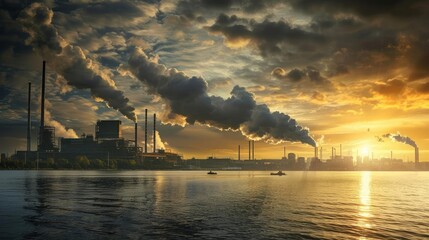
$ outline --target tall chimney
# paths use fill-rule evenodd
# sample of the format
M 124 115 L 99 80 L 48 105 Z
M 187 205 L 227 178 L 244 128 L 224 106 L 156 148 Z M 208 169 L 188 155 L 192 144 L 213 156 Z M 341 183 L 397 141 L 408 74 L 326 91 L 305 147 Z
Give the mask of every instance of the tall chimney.
M 137 131 L 138 125 L 137 127 L 137 122 L 135 122 L 135 153 L 137 157 L 138 153 L 138 138 Z
M 255 160 L 254 149 L 255 151 L 254 146 L 254 140 L 252 140 L 252 160 Z
M 44 132 L 44 111 L 45 93 L 45 77 L 46 61 L 43 61 L 42 79 L 41 96 L 41 119 L 39 132 L 38 151 L 43 150 L 44 148 L 44 136 L 43 138 Z
M 314 147 L 314 158 L 317 159 L 318 157 L 318 148 L 316 147 Z
M 240 145 L 238 145 L 238 161 L 240 161 Z
M 251 160 L 251 140 L 249 140 L 249 160 Z
M 334 147 L 332 147 L 332 160 L 334 160 Z
M 154 114 L 154 118 L 153 129 L 153 152 L 156 153 L 156 114 Z
M 45 75 L 46 61 L 43 61 L 42 81 L 41 98 L 41 128 L 45 127 L 44 126 L 44 112 L 45 94 Z
M 323 157 L 322 153 L 323 155 L 323 147 L 320 147 L 320 157 L 321 161 Z
M 283 153 L 284 151 L 283 158 L 286 158 L 286 148 L 285 145 L 283 151 L 284 149 Z
M 391 151 L 391 155 L 390 160 L 394 159 L 393 158 L 393 151 Z
M 27 121 L 27 152 L 30 152 L 31 150 L 31 82 L 29 82 L 28 85 L 28 104 Z
M 145 123 L 144 130 L 145 128 L 144 139 L 145 144 L 144 148 L 144 152 L 147 153 L 147 109 L 145 109 Z
M 418 165 L 419 163 L 419 151 L 418 147 L 415 147 L 415 164 Z

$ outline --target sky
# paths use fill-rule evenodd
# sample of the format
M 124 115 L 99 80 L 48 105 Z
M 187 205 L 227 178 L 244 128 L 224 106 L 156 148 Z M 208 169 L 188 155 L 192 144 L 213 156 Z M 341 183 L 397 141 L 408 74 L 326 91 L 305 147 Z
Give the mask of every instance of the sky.
M 79 137 L 82 133 L 93 134 L 96 121 L 104 119 L 118 119 L 122 121 L 124 138 L 133 139 L 133 121 L 139 124 L 139 139 L 143 140 L 144 109 L 148 109 L 150 127 L 153 123 L 152 113 L 157 113 L 158 145 L 189 158 L 222 157 L 237 158 L 237 145 L 241 145 L 242 157 L 247 157 L 248 139 L 255 139 L 255 158 L 260 159 L 279 158 L 283 156 L 283 149 L 308 158 L 313 155 L 313 146 L 323 147 L 323 158 L 330 156 L 332 146 L 338 150 L 342 144 L 343 155 L 367 155 L 374 154 L 375 158 L 395 156 L 406 161 L 414 161 L 414 147 L 381 136 L 391 133 L 410 137 L 420 149 L 420 161 L 429 161 L 429 14 L 429 1 L 418 0 L 342 1 L 299 0 L 269 1 L 248 0 L 118 1 L 49 1 L 32 3 L 6 0 L 0 3 L 0 152 L 11 154 L 26 147 L 27 95 L 29 80 L 32 84 L 32 149 L 36 148 L 37 129 L 40 124 L 40 93 L 42 61 L 47 60 L 46 113 L 47 124 L 55 127 L 57 137 Z

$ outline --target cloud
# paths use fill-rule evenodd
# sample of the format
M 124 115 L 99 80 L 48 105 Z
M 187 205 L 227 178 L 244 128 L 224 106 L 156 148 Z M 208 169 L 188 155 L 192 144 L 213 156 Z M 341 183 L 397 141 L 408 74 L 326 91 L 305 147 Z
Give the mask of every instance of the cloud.
M 387 16 L 400 19 L 403 18 L 409 18 L 425 14 L 425 13 L 428 8 L 427 4 L 425 0 L 407 1 L 409 0 L 381 1 L 373 1 L 369 0 L 346 2 L 339 0 L 324 1 L 312 0 L 289 0 L 293 8 L 312 14 L 322 13 L 321 12 L 333 14 L 338 13 L 352 13 L 362 17 L 371 18 L 379 16 Z
M 129 105 L 128 100 L 123 93 L 116 88 L 113 80 L 102 70 L 98 64 L 87 57 L 81 48 L 68 44 L 58 33 L 56 29 L 51 23 L 54 12 L 45 6 L 38 3 L 34 3 L 22 11 L 18 20 L 22 24 L 23 28 L 29 35 L 27 43 L 35 48 L 44 59 L 47 60 L 48 66 L 54 69 L 55 71 L 66 79 L 68 84 L 79 89 L 89 89 L 94 98 L 104 100 L 110 107 L 119 111 L 134 122 L 136 118 L 134 108 Z
M 219 33 L 225 36 L 226 44 L 232 44 L 233 46 L 237 44 L 247 45 L 249 43 L 255 44 L 258 48 L 262 56 L 267 57 L 272 55 L 291 54 L 298 52 L 313 52 L 318 48 L 325 44 L 326 40 L 324 36 L 317 33 L 306 31 L 298 27 L 293 26 L 283 20 L 277 21 L 264 20 L 263 22 L 258 22 L 237 17 L 236 15 L 228 16 L 224 14 L 220 14 L 213 25 L 207 28 L 211 33 Z
M 278 79 L 283 80 L 288 80 L 292 82 L 299 82 L 302 80 L 306 79 L 314 83 L 319 84 L 326 84 L 330 85 L 331 84 L 329 80 L 321 75 L 318 69 L 314 67 L 310 66 L 306 68 L 301 70 L 296 68 L 291 70 L 287 73 L 283 68 L 277 67 L 271 72 L 271 75 Z
M 181 116 L 186 119 L 186 123 L 190 124 L 199 123 L 225 130 L 241 130 L 242 134 L 250 138 L 270 142 L 276 143 L 284 141 L 298 141 L 315 146 L 316 144 L 314 140 L 309 134 L 309 129 L 299 126 L 295 120 L 284 114 L 279 112 L 271 112 L 269 108 L 263 104 L 258 105 L 254 99 L 253 95 L 245 90 L 243 87 L 236 86 L 232 89 L 230 98 L 225 99 L 215 96 L 209 96 L 207 92 L 208 88 L 206 83 L 201 77 L 189 77 L 184 73 L 173 68 L 169 69 L 158 63 L 158 58 L 149 58 L 141 49 L 137 48 L 128 60 L 128 66 L 124 67 L 133 75 L 147 86 L 151 94 L 159 95 L 167 105 L 166 109 L 169 113 L 163 115 L 174 119 L 177 116 Z
M 385 82 L 375 83 L 374 86 L 374 90 L 378 93 L 385 96 L 390 97 L 395 97 L 393 98 L 400 97 L 406 90 L 407 85 L 404 81 L 397 79 L 390 79 Z

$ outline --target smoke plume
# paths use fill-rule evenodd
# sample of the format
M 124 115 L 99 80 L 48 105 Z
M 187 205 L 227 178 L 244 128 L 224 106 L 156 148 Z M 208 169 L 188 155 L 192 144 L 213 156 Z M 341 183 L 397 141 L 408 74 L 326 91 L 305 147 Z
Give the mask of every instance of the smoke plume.
M 316 142 L 309 134 L 309 129 L 298 125 L 296 121 L 289 116 L 279 112 L 271 112 L 267 105 L 263 104 L 257 104 L 252 94 L 248 92 L 242 87 L 236 86 L 232 89 L 230 97 L 226 99 L 216 96 L 209 96 L 207 92 L 207 83 L 200 77 L 190 77 L 174 68 L 170 68 L 158 63 L 158 58 L 149 58 L 140 48 L 136 48 L 132 54 L 128 62 L 128 66 L 123 68 L 127 70 L 146 85 L 151 93 L 159 96 L 165 101 L 167 114 L 163 114 L 163 122 L 178 123 L 183 125 L 197 122 L 223 130 L 239 130 L 250 139 L 261 140 L 272 143 L 278 143 L 283 141 L 300 142 L 308 144 L 312 146 L 316 146 Z
M 51 114 L 49 110 L 52 106 L 52 105 L 49 100 L 46 99 L 45 102 L 45 118 L 47 125 L 51 126 L 55 128 L 56 137 L 73 138 L 78 138 L 78 136 L 74 130 L 70 128 L 67 128 L 61 123 L 60 122 L 53 119 Z
M 32 46 L 47 62 L 48 66 L 55 70 L 55 72 L 62 76 L 66 79 L 68 84 L 79 89 L 89 89 L 93 97 L 97 100 L 101 99 L 106 102 L 108 106 L 119 111 L 125 116 L 131 120 L 136 121 L 134 110 L 128 103 L 129 99 L 124 96 L 123 92 L 117 89 L 113 80 L 105 73 L 100 68 L 98 64 L 87 58 L 81 48 L 67 43 L 58 33 L 57 29 L 51 23 L 53 15 L 53 11 L 47 7 L 39 3 L 34 3 L 21 12 L 18 20 L 29 37 L 26 41 L 27 44 Z
M 417 145 L 414 140 L 413 140 L 410 138 L 409 137 L 400 135 L 399 131 L 397 134 L 390 133 L 386 134 L 383 135 L 384 138 L 390 138 L 392 141 L 404 143 L 412 146 L 416 148 L 417 146 Z

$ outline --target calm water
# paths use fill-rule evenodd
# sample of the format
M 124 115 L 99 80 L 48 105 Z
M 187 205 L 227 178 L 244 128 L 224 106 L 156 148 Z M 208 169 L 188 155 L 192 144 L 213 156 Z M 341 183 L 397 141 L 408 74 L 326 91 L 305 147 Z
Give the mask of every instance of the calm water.
M 154 171 L 0 171 L 0 239 L 103 239 L 107 238 L 120 239 L 128 238 L 133 239 L 190 239 L 233 238 L 268 239 L 429 239 L 429 172 L 288 172 L 286 176 L 269 176 L 269 172 L 221 172 L 215 177 L 199 171 L 182 172 Z

